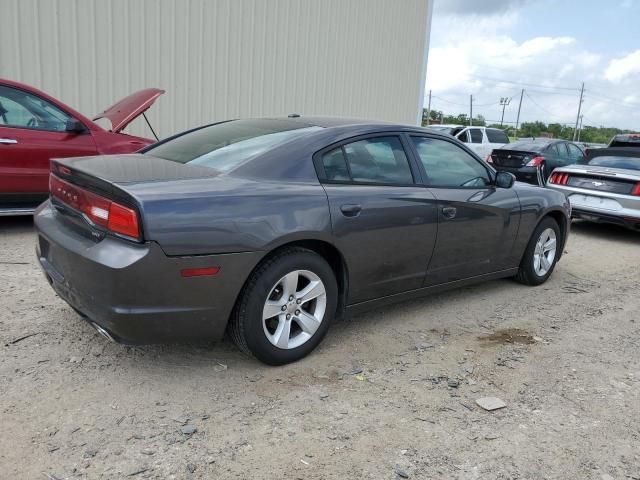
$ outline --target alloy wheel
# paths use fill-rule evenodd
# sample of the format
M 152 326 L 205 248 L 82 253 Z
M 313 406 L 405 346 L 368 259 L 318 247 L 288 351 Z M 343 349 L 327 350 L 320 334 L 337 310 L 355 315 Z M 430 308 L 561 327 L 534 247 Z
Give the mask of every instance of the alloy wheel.
M 291 349 L 299 347 L 308 341 L 318 329 L 324 318 L 327 300 L 326 288 L 320 277 L 311 271 L 305 270 L 295 270 L 282 277 L 272 288 L 263 307 L 262 322 L 265 335 L 271 344 L 282 349 Z
M 534 257 L 533 262 L 534 270 L 537 276 L 541 277 L 547 274 L 553 265 L 555 259 L 557 248 L 557 243 L 556 234 L 554 230 L 550 228 L 546 228 L 541 234 L 536 244 L 534 251 Z

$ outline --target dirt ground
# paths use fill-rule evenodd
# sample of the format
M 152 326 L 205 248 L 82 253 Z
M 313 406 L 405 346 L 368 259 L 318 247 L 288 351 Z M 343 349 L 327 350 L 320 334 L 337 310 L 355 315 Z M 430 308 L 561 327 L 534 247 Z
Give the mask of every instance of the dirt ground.
M 84 323 L 50 288 L 36 265 L 31 220 L 0 218 L 0 479 L 236 479 L 434 478 L 453 479 L 640 479 L 640 235 L 613 227 L 574 223 L 566 254 L 548 283 L 533 289 L 508 280 L 495 281 L 385 308 L 335 324 L 319 349 L 303 361 L 282 368 L 267 367 L 239 353 L 232 345 L 125 347 L 107 342 Z M 477 398 L 499 396 L 507 407 L 489 413 L 476 405 Z

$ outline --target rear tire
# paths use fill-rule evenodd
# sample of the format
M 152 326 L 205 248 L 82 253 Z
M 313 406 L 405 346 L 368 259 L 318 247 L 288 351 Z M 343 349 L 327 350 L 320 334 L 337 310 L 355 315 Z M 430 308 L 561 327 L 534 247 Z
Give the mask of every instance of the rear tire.
M 560 253 L 559 248 L 563 244 L 559 226 L 555 220 L 549 217 L 545 217 L 539 224 L 533 232 L 523 256 L 515 279 L 522 284 L 533 286 L 539 285 L 545 282 L 549 277 L 553 271 L 557 262 Z
M 250 277 L 240 296 L 229 325 L 229 335 L 236 345 L 243 351 L 270 365 L 281 365 L 299 360 L 307 355 L 322 341 L 335 315 L 338 295 L 337 283 L 333 270 L 321 256 L 302 247 L 285 248 L 262 262 Z

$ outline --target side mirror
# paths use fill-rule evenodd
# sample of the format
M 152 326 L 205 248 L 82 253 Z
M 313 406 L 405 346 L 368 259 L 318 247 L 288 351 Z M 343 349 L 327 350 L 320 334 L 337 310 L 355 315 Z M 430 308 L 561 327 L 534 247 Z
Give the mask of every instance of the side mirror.
M 497 187 L 502 188 L 512 188 L 516 179 L 514 175 L 508 172 L 498 171 L 496 177 L 495 183 Z
M 71 133 L 82 133 L 86 131 L 86 128 L 83 123 L 78 120 L 74 118 L 69 118 L 66 123 L 65 131 Z

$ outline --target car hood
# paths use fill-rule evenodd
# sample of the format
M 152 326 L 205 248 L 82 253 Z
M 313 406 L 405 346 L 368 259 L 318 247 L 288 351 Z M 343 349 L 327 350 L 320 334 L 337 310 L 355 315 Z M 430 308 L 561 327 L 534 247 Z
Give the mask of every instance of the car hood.
M 112 125 L 111 131 L 115 133 L 119 133 L 136 118 L 147 110 L 165 91 L 157 88 L 148 88 L 134 93 L 121 100 L 105 110 L 92 119 L 95 121 L 104 118 L 108 119 Z

